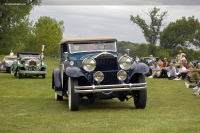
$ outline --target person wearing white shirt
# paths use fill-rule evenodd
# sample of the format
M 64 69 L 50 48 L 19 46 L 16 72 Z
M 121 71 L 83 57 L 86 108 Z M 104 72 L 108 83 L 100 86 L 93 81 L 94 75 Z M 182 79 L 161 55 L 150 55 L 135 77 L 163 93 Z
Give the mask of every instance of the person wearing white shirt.
M 169 67 L 167 67 L 163 68 L 167 71 L 168 79 L 173 79 L 177 77 L 176 74 L 176 68 L 175 68 L 173 63 L 171 63 L 170 62 Z
M 173 80 L 178 80 L 185 79 L 185 78 L 187 74 L 187 70 L 183 65 L 182 63 L 178 64 L 180 65 L 180 68 L 177 74 L 176 73 L 177 77 L 176 79 Z

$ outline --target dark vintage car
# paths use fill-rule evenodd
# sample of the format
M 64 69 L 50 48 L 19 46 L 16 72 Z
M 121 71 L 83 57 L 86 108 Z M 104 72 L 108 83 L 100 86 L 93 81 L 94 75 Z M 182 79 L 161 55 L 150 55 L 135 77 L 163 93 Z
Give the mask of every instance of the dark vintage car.
M 59 68 L 53 70 L 52 77 L 52 87 L 55 91 L 55 100 L 62 100 L 65 95 L 68 99 L 68 105 L 70 111 L 75 111 L 79 110 L 79 103 L 80 99 L 86 97 L 92 102 L 96 99 L 108 99 L 117 98 L 121 101 L 127 100 L 134 96 L 134 103 L 136 108 L 140 108 L 144 109 L 146 105 L 147 98 L 147 94 L 146 83 L 144 74 L 148 72 L 148 66 L 143 63 L 135 63 L 134 65 L 132 58 L 128 56 L 128 54 L 118 57 L 116 45 L 116 38 L 74 38 L 69 39 L 62 39 L 59 44 L 60 48 L 60 61 Z
M 2 62 L 0 62 L 0 71 L 6 71 L 7 73 L 11 73 L 11 67 L 13 63 L 13 62 L 17 60 L 17 56 L 12 55 L 14 56 L 12 56 L 8 55 L 10 56 L 5 56 Z
M 15 75 L 13 76 L 18 76 L 19 78 L 19 79 L 26 76 L 37 76 L 35 77 L 42 76 L 44 79 L 46 75 L 46 70 L 47 66 L 48 65 L 44 64 L 43 59 L 43 53 L 41 54 L 37 52 L 18 52 L 17 55 L 17 61 L 13 63 L 12 68 L 11 67 L 12 73 Z

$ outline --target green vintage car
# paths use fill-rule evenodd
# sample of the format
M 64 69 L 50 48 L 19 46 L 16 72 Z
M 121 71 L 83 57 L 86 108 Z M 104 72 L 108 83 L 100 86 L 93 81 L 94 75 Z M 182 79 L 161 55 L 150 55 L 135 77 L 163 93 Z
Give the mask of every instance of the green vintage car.
M 17 61 L 14 62 L 11 68 L 11 72 L 15 75 L 13 76 L 18 76 L 19 79 L 23 77 L 32 76 L 37 76 L 35 77 L 42 76 L 42 78 L 45 78 L 46 74 L 46 70 L 47 66 L 48 65 L 44 64 L 43 59 L 44 58 L 43 53 L 41 54 L 37 52 L 18 52 L 17 55 Z

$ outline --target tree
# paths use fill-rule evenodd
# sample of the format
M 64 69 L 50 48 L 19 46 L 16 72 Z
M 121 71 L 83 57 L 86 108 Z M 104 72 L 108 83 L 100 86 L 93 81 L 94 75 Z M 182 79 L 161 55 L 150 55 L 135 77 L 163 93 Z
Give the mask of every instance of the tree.
M 58 52 L 58 43 L 62 38 L 63 33 L 64 29 L 64 22 L 62 21 L 58 21 L 55 19 L 45 16 L 44 17 L 40 17 L 36 23 L 35 24 L 33 28 L 33 37 L 29 46 L 29 49 L 34 49 L 32 50 L 38 51 L 40 50 L 42 45 L 45 45 L 46 47 L 45 53 L 48 55 L 56 55 Z
M 200 47 L 200 24 L 199 20 L 194 18 L 194 16 L 190 17 L 189 16 L 187 20 L 185 17 L 183 17 L 175 22 L 168 23 L 170 24 L 165 28 L 161 34 L 160 39 L 160 46 L 161 46 L 168 49 L 177 48 L 181 47 L 182 48 L 188 48 L 192 46 Z
M 130 20 L 134 23 L 138 25 L 141 29 L 147 42 L 154 45 L 156 44 L 158 39 L 159 39 L 160 33 L 160 29 L 162 25 L 163 19 L 164 21 L 166 14 L 167 16 L 167 11 L 163 12 L 162 12 L 159 14 L 160 9 L 155 7 L 149 11 L 149 14 L 148 14 L 151 20 L 151 21 L 150 25 L 147 24 L 144 19 L 143 19 L 138 15 L 136 16 L 130 15 Z
M 14 45 L 24 44 L 24 42 L 25 40 L 21 38 L 27 35 L 28 28 L 24 26 L 26 25 L 26 26 L 30 24 L 28 18 L 30 12 L 33 7 L 40 4 L 41 2 L 41 0 L 19 0 L 16 2 L 15 0 L 15 4 L 18 3 L 19 5 L 6 5 L 9 1 L 9 4 L 12 4 L 11 1 L 5 0 L 1 0 L 0 5 L 0 45 L 1 49 L 0 50 L 0 54 L 6 54 L 10 52 L 9 50 L 14 47 L 16 46 Z M 26 5 L 21 5 L 20 6 L 20 2 L 21 4 L 25 4 Z

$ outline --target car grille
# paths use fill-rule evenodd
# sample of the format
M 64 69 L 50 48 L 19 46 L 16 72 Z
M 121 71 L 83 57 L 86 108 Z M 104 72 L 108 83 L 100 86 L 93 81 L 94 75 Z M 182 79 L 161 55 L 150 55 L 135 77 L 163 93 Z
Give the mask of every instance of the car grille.
M 96 66 L 95 71 L 102 71 L 104 74 L 104 79 L 100 84 L 102 85 L 117 84 L 119 83 L 119 80 L 117 78 L 117 71 L 112 71 L 114 70 L 118 70 L 118 66 L 117 59 L 116 57 L 99 57 L 101 58 L 97 58 L 95 59 L 96 63 Z

